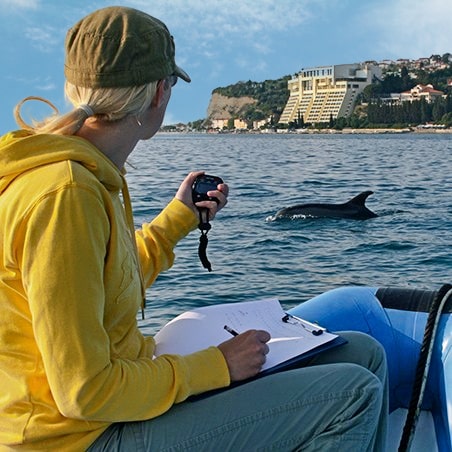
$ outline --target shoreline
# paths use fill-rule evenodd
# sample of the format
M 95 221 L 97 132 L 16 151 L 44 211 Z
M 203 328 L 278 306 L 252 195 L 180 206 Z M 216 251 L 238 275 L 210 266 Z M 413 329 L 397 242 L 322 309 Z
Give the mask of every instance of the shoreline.
M 402 129 L 382 128 L 357 129 L 349 128 L 345 128 L 341 130 L 331 129 L 295 129 L 297 130 L 280 129 L 274 130 L 270 129 L 258 130 L 252 130 L 210 131 L 182 130 L 177 130 L 171 131 L 165 130 L 161 130 L 157 133 L 162 135 L 181 134 L 206 134 L 210 135 L 239 134 L 259 134 L 263 135 L 267 134 L 271 135 L 278 134 L 304 135 L 311 134 L 392 134 L 452 134 L 452 128 L 443 129 L 423 128 L 406 128 Z
M 400 129 L 384 128 L 355 129 L 351 128 L 345 128 L 341 130 L 329 129 L 323 129 L 306 130 L 302 132 L 293 131 L 289 133 L 311 133 L 340 134 L 402 134 L 406 133 L 423 134 L 448 134 L 452 133 L 452 129 L 423 129 L 417 128 L 413 129 L 409 128 Z

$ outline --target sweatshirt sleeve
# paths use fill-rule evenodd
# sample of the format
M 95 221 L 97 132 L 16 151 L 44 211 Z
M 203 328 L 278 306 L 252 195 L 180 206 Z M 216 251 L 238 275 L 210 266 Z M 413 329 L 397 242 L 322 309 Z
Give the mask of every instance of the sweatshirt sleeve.
M 19 252 L 22 265 L 24 287 L 27 294 L 32 324 L 29 334 L 34 336 L 42 365 L 38 364 L 30 383 L 49 404 L 55 404 L 64 416 L 77 419 L 112 422 L 149 419 L 165 412 L 175 403 L 185 400 L 190 395 L 226 386 L 230 383 L 227 365 L 220 349 L 213 347 L 185 357 L 168 355 L 153 359 L 140 351 L 146 347 L 145 340 L 137 329 L 135 320 L 136 306 L 121 305 L 125 301 L 109 299 L 105 280 L 105 264 L 110 234 L 110 224 L 100 195 L 88 187 L 69 186 L 45 197 L 31 210 L 22 228 L 24 248 Z M 146 242 L 146 249 L 149 253 L 166 241 L 164 253 L 170 263 L 170 247 L 193 225 L 195 221 L 179 220 L 183 227 L 179 228 L 177 221 L 178 217 L 190 217 L 175 202 L 144 230 L 141 240 Z M 111 330 L 125 339 L 119 343 L 121 354 L 113 345 Z M 128 308 L 134 312 L 126 314 L 130 321 L 123 324 L 121 320 Z M 158 234 L 162 237 L 159 245 L 153 243 L 152 236 Z M 106 313 L 109 309 L 118 315 L 110 315 L 107 323 Z
M 173 265 L 175 256 L 173 251 L 177 243 L 189 233 L 196 228 L 198 221 L 193 211 L 179 200 L 174 198 L 160 213 L 152 222 L 144 224 L 141 229 L 136 231 L 136 238 L 138 251 L 144 278 L 147 287 L 151 285 L 157 277 L 159 273 L 168 269 Z

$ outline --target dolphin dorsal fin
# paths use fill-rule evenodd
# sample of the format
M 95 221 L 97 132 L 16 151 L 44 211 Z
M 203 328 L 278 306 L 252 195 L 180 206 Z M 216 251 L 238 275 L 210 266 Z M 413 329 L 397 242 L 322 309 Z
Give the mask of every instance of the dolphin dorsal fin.
M 374 191 L 364 191 L 347 202 L 346 204 L 351 204 L 360 205 L 364 206 L 366 201 L 367 197 L 374 193 L 372 192 Z

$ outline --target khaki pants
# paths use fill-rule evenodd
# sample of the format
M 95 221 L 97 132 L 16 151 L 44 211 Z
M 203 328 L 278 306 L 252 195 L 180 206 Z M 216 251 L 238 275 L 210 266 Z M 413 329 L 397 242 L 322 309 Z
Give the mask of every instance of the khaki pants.
M 269 450 L 278 451 L 345 451 L 349 452 L 384 451 L 388 410 L 388 392 L 386 362 L 384 350 L 373 338 L 362 333 L 345 332 L 340 334 L 347 339 L 349 343 L 317 355 L 306 367 L 270 375 L 208 397 L 175 405 L 166 413 L 154 419 L 146 421 L 114 424 L 99 437 L 89 450 L 94 451 L 247 451 Z

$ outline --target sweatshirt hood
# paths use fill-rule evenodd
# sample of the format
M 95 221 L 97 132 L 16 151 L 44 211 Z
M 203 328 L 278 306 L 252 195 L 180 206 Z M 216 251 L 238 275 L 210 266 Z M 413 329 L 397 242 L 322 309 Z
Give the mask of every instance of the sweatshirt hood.
M 0 195 L 18 175 L 39 166 L 69 160 L 80 163 L 92 173 L 110 191 L 118 190 L 123 188 L 123 179 L 119 170 L 106 156 L 88 141 L 80 137 L 45 134 L 35 135 L 23 130 L 8 133 L 0 138 Z

